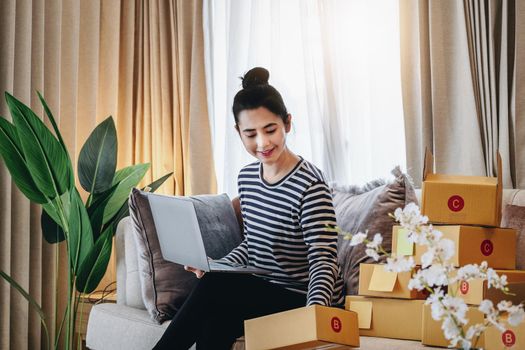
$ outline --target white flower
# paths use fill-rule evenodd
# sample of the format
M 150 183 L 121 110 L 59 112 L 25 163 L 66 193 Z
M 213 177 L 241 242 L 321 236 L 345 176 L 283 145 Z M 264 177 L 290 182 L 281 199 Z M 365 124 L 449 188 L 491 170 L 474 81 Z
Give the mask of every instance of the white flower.
M 471 341 L 468 340 L 464 338 L 460 338 L 462 337 L 460 336 L 457 338 L 458 342 L 462 345 L 460 345 L 463 350 L 470 350 L 472 345 Z
M 469 327 L 466 333 L 465 338 L 469 339 L 469 340 L 475 337 L 476 337 L 480 336 L 485 330 L 486 328 L 487 327 L 482 324 L 476 324 L 474 325 Z
M 487 283 L 488 288 L 494 288 L 502 290 L 508 285 L 507 279 L 507 275 L 503 275 L 499 276 L 496 272 L 496 271 L 491 268 L 488 268 L 486 273 Z
M 466 312 L 468 311 L 468 307 L 463 299 L 458 297 L 454 297 L 448 294 L 446 294 L 442 301 L 445 306 L 450 314 L 454 316 L 456 320 L 462 324 L 466 324 L 468 321 L 466 318 Z
M 491 300 L 485 299 L 486 300 L 482 300 L 478 308 L 479 310 L 480 311 L 487 315 L 493 314 L 495 311 L 493 304 Z
M 510 325 L 515 327 L 522 323 L 525 319 L 525 312 L 522 305 L 521 304 L 513 307 L 517 308 L 509 312 L 508 318 L 507 320 Z
M 398 272 L 396 273 L 411 271 L 415 266 L 415 262 L 412 256 L 406 258 L 402 256 L 400 257 L 394 256 L 396 257 L 391 257 L 387 258 L 387 262 L 386 269 L 389 271 Z
M 492 324 L 502 332 L 505 330 L 505 326 L 500 322 L 499 312 L 495 309 L 493 304 L 492 301 L 486 299 L 481 302 L 479 307 L 477 308 L 486 315 L 485 319 L 490 323 Z
M 433 246 L 441 239 L 443 235 L 441 231 L 434 229 L 432 225 L 431 224 L 427 226 L 422 226 L 419 228 L 420 234 L 419 233 L 419 238 L 416 243 L 426 246 Z
M 441 320 L 445 312 L 444 306 L 441 300 L 443 297 L 442 295 L 440 298 L 436 298 L 435 300 L 430 302 L 432 318 L 437 321 Z M 430 295 L 434 297 L 434 294 Z M 428 303 L 428 298 L 427 301 Z
M 409 290 L 415 290 L 413 289 L 420 291 L 424 289 L 425 287 L 425 286 L 420 279 L 413 278 L 409 280 L 408 287 Z
M 360 244 L 363 243 L 367 236 L 365 233 L 359 232 L 359 233 L 352 235 L 350 246 L 355 246 Z
M 455 252 L 455 244 L 452 240 L 448 239 L 439 239 L 436 251 L 436 255 L 440 258 L 441 262 L 445 262 L 452 258 L 454 256 Z
M 374 249 L 369 248 L 365 250 L 365 254 L 370 257 L 371 257 L 376 261 L 378 261 L 380 257 L 378 253 L 378 252 Z
M 434 229 L 432 225 L 429 225 L 427 230 L 425 232 L 426 239 L 430 242 L 433 241 L 435 242 L 441 240 L 443 235 L 443 234 L 441 231 Z
M 430 248 L 421 256 L 421 260 L 422 268 L 426 268 L 432 264 L 435 258 L 435 250 L 434 248 Z
M 409 231 L 416 231 L 417 227 L 425 224 L 429 221 L 427 217 L 421 215 L 419 207 L 414 203 L 410 203 L 401 210 L 400 208 L 395 210 L 394 215 L 395 218 L 403 227 Z
M 383 239 L 380 233 L 376 233 L 372 241 L 366 244 L 366 246 L 367 248 L 376 249 L 382 244 Z
M 468 264 L 458 269 L 454 281 L 468 281 L 474 278 L 486 278 L 486 274 L 482 272 L 479 265 L 475 264 Z
M 444 335 L 446 339 L 450 340 L 450 345 L 454 347 L 456 346 L 458 342 L 462 339 L 461 336 L 461 332 L 459 327 L 457 327 L 452 315 L 446 315 L 443 319 L 443 321 L 441 327 L 443 331 Z
M 525 317 L 525 313 L 523 309 L 523 305 L 521 304 L 517 305 L 513 305 L 510 301 L 502 301 L 498 303 L 497 308 L 499 311 L 508 313 L 508 318 L 507 320 L 510 325 L 515 326 L 519 325 L 520 323 L 524 321 Z
M 422 270 L 422 276 L 423 280 L 427 285 L 431 287 L 436 286 L 444 286 L 448 285 L 448 280 L 447 275 L 448 277 L 447 269 L 444 265 L 438 264 L 434 264 L 426 269 Z

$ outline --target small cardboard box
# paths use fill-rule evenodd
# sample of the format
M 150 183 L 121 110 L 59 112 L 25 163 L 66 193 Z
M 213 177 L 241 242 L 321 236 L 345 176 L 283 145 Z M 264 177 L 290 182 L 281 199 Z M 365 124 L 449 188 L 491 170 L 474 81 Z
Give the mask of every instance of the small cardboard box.
M 454 241 L 456 250 L 452 261 L 455 266 L 463 266 L 467 264 L 475 263 L 479 264 L 483 261 L 487 261 L 489 266 L 496 269 L 505 269 L 514 270 L 516 258 L 516 230 L 505 228 L 492 228 L 476 226 L 450 225 L 434 225 L 433 227 L 443 233 L 443 237 Z M 419 245 L 412 244 L 407 241 L 407 232 L 399 226 L 393 226 L 392 248 L 392 252 L 398 255 L 408 256 L 413 255 L 417 264 L 421 264 L 421 257 L 426 251 L 426 247 Z
M 426 345 L 448 347 L 450 343 L 444 336 L 443 331 L 441 328 L 442 321 L 437 321 L 432 318 L 430 305 L 424 305 L 423 308 L 422 344 Z M 467 312 L 466 318 L 470 321 L 464 328 L 465 333 L 468 328 L 472 325 L 484 322 L 484 314 L 474 306 L 470 306 Z M 483 337 L 480 337 L 477 347 L 484 347 Z
M 498 227 L 501 221 L 502 195 L 502 175 L 501 158 L 499 152 L 497 157 L 498 171 L 498 177 L 465 176 L 457 175 L 445 175 L 433 173 L 433 155 L 427 150 L 425 157 L 425 161 L 423 173 L 422 196 L 422 214 L 428 216 L 430 222 L 437 223 L 475 225 Z
M 360 264 L 359 287 L 359 295 L 366 296 L 372 296 L 390 298 L 413 299 L 426 299 L 427 295 L 416 290 L 408 290 L 408 283 L 411 278 L 412 272 L 407 272 L 399 273 L 386 271 L 384 264 Z
M 480 279 L 473 279 L 469 281 L 463 281 L 449 285 L 449 290 L 455 291 L 457 296 L 465 300 L 466 303 L 472 305 L 479 305 L 483 299 L 491 300 L 495 304 L 503 300 L 507 300 L 511 301 L 515 304 L 518 304 L 525 300 L 525 270 L 496 270 L 499 276 L 506 275 L 510 292 L 515 295 L 508 295 L 494 288 L 488 288 L 487 282 Z
M 357 312 L 359 321 L 359 331 L 360 335 L 367 336 L 415 340 L 421 340 L 422 320 L 422 311 L 424 300 L 414 300 L 392 299 L 357 296 L 347 296 L 345 302 L 345 309 Z
M 485 350 L 502 350 L 506 349 L 513 350 L 518 350 L 525 349 L 525 323 L 522 323 L 516 327 L 512 327 L 506 322 L 504 322 L 506 329 L 502 334 L 495 326 L 491 326 L 486 330 L 484 334 L 484 338 Z
M 271 349 L 337 349 L 344 345 L 347 346 L 360 347 L 357 313 L 337 308 L 313 305 L 244 321 L 245 333 L 245 342 L 246 350 Z

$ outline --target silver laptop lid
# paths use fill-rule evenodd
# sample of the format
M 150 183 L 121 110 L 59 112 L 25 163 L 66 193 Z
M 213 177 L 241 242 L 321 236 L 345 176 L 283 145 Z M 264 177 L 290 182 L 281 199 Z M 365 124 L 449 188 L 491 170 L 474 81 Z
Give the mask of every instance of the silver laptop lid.
M 163 257 L 166 260 L 200 269 L 204 271 L 210 270 L 194 206 L 191 200 L 179 197 L 168 196 L 150 193 L 146 193 L 150 204 L 152 215 L 154 220 L 160 247 Z

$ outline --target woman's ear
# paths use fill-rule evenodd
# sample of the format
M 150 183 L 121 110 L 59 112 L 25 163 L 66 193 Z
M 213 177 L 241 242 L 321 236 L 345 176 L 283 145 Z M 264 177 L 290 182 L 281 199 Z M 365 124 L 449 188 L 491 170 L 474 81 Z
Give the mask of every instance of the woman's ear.
M 287 120 L 285 124 L 285 129 L 286 133 L 290 132 L 291 129 L 292 115 L 290 114 L 287 115 Z

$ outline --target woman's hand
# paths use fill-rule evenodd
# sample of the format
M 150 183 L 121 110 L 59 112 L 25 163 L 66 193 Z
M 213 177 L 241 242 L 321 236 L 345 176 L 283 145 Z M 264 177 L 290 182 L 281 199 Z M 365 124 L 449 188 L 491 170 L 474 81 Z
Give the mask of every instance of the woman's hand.
M 205 272 L 199 269 L 184 265 L 184 269 L 187 271 L 193 272 L 196 276 L 198 279 L 202 278 L 205 273 Z

